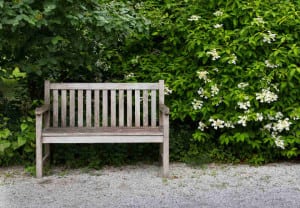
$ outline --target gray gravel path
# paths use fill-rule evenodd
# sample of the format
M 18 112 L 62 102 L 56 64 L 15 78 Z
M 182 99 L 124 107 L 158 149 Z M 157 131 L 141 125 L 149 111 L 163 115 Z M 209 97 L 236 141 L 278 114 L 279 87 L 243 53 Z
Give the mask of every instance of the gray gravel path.
M 21 167 L 5 168 L 0 168 L 0 208 L 19 208 L 34 207 L 38 208 L 75 207 L 145 207 L 168 207 L 172 208 L 181 207 L 187 208 L 192 207 L 206 207 L 210 208 L 223 207 L 259 207 L 268 208 L 285 207 L 300 208 L 300 164 L 284 163 L 279 163 L 256 167 L 245 165 L 220 165 L 210 164 L 203 168 L 191 167 L 181 163 L 171 164 L 170 176 L 167 180 L 159 177 L 159 167 L 151 165 L 123 166 L 119 168 L 107 167 L 99 171 L 72 170 L 63 172 L 57 169 L 51 175 L 38 180 L 25 174 Z

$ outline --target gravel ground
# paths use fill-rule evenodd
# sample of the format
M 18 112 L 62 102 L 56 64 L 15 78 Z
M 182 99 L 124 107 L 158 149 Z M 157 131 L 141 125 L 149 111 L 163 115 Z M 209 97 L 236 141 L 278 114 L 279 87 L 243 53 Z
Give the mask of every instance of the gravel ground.
M 66 207 L 106 207 L 168 207 L 172 208 L 181 207 L 207 207 L 211 208 L 222 207 L 261 207 L 265 208 L 288 207 L 300 207 L 300 164 L 290 163 L 279 163 L 256 167 L 245 165 L 222 165 L 210 164 L 205 167 L 191 167 L 181 163 L 172 163 L 170 169 L 170 177 L 164 179 L 159 176 L 160 166 L 148 165 L 125 166 L 117 168 L 106 167 L 101 170 L 70 170 L 64 171 L 57 168 L 52 168 L 51 175 L 38 179 L 26 175 L 21 167 L 0 168 L 0 208 L 35 207 L 39 208 Z

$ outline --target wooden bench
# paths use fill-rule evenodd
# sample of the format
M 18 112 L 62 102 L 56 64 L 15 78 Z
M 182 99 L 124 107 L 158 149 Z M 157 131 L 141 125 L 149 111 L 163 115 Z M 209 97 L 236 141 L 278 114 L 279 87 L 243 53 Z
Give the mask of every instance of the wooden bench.
M 160 155 L 162 163 L 162 174 L 165 178 L 168 174 L 169 164 L 169 109 L 164 104 L 164 81 L 161 80 L 157 83 L 51 83 L 45 80 L 44 97 L 44 105 L 35 111 L 36 115 L 36 177 L 41 178 L 43 174 L 43 163 L 50 155 L 50 143 L 160 143 Z M 45 144 L 44 152 L 45 156 L 43 158 L 43 144 Z

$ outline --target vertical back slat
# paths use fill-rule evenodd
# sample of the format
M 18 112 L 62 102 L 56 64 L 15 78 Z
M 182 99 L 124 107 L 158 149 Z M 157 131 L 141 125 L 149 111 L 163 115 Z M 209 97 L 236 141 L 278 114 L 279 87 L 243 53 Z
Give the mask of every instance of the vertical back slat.
M 135 90 L 135 125 L 136 127 L 140 127 L 140 90 Z
M 53 90 L 53 127 L 58 127 L 58 109 L 59 111 L 58 106 L 59 108 L 58 101 L 58 90 Z
M 111 90 L 111 104 L 110 102 L 111 108 L 111 126 L 114 127 L 116 126 L 116 90 Z
M 51 105 L 50 104 L 50 81 L 46 80 L 44 83 L 44 98 L 45 104 Z M 45 127 L 49 127 L 50 125 L 50 110 L 46 116 L 45 121 Z
M 143 126 L 146 126 L 144 127 L 148 126 L 148 90 L 143 90 Z
M 156 90 L 152 90 L 151 93 L 151 126 L 154 127 L 156 126 L 156 112 L 157 111 L 156 107 L 157 109 L 156 104 Z
M 107 90 L 103 90 L 102 103 L 102 125 L 103 127 L 107 127 L 108 125 L 108 103 Z
M 78 127 L 83 127 L 83 90 L 78 90 L 78 119 L 77 117 L 78 121 Z
M 94 93 L 94 125 L 95 127 L 99 127 L 99 112 L 100 114 L 99 109 L 99 90 L 95 90 Z
M 132 125 L 132 90 L 127 90 L 127 114 L 126 113 L 127 117 L 127 127 L 131 127 Z
M 119 90 L 119 126 L 122 127 L 124 126 L 124 90 Z
M 164 80 L 159 80 L 159 105 L 162 104 L 164 104 Z M 160 112 L 159 121 L 159 125 L 162 126 L 163 124 L 163 117 Z
M 74 90 L 70 90 L 70 97 L 69 106 L 69 110 L 70 116 L 69 114 L 70 122 L 70 127 L 74 127 L 75 125 L 75 92 Z
M 66 123 L 67 111 L 67 91 L 65 90 L 61 90 L 61 125 L 62 127 L 66 127 Z
M 86 105 L 85 103 L 86 109 L 86 125 L 87 127 L 91 127 L 92 125 L 91 119 L 92 117 L 92 112 L 91 107 L 92 109 L 91 96 L 91 90 L 86 90 Z

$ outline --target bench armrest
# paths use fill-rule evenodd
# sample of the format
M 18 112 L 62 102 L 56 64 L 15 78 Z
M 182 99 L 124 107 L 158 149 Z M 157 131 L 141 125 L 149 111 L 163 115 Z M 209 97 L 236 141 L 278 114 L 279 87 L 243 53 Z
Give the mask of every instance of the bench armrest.
M 164 114 L 165 115 L 169 115 L 170 112 L 169 109 L 166 105 L 162 104 L 160 104 L 159 107 L 160 112 Z
M 49 111 L 50 107 L 50 105 L 48 104 L 44 104 L 44 105 L 38 108 L 36 108 L 35 113 L 36 115 L 40 115 L 48 111 Z

